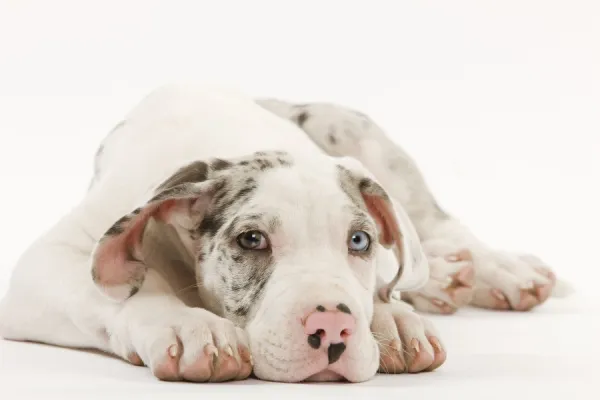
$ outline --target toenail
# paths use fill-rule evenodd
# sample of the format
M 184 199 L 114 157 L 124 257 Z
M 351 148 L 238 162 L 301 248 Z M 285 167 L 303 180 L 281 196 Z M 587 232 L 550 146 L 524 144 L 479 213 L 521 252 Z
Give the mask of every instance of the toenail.
M 502 292 L 498 289 L 492 289 L 491 292 L 493 296 L 497 299 L 501 301 L 506 301 L 506 299 Z
M 143 365 L 143 362 L 137 353 L 133 352 L 134 353 L 130 353 L 127 358 L 130 363 L 134 365 L 141 366 Z
M 430 337 L 429 340 L 433 347 L 433 348 L 439 352 L 443 351 L 442 350 L 442 347 L 438 339 L 434 337 Z
M 168 348 L 168 354 L 173 358 L 177 356 L 178 349 L 176 344 L 172 345 Z
M 229 355 L 231 357 L 233 357 L 233 351 L 230 345 L 228 345 L 225 349 L 225 353 Z
M 209 355 L 214 355 L 218 357 L 218 350 L 214 345 L 210 344 L 209 344 L 207 345 L 206 345 L 204 350 L 206 355 L 211 356 Z
M 420 346 L 419 341 L 415 338 L 414 337 L 411 341 L 411 347 L 416 351 L 414 352 L 419 353 L 420 351 Z
M 438 306 L 439 307 L 443 307 L 447 304 L 443 301 L 438 299 L 432 299 L 432 303 Z

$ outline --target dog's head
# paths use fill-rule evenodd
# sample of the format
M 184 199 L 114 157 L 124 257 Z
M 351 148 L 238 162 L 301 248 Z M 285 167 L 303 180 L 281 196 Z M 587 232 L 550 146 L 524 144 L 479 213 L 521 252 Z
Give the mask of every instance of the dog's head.
M 379 364 L 378 347 L 370 331 L 374 296 L 389 301 L 390 291 L 404 274 L 411 275 L 413 265 L 423 269 L 419 251 L 411 251 L 419 242 L 405 214 L 395 208 L 385 192 L 359 165 L 347 159 L 333 161 L 329 158 L 317 156 L 308 160 L 295 159 L 283 152 L 260 152 L 244 158 L 233 160 L 214 159 L 185 166 L 159 186 L 153 198 L 116 222 L 101 239 L 93 254 L 94 281 L 110 296 L 121 301 L 135 294 L 142 285 L 147 268 L 140 249 L 143 234 L 150 219 L 162 221 L 173 227 L 188 253 L 193 256 L 196 279 L 207 308 L 246 329 L 250 338 L 255 374 L 262 379 L 284 381 L 322 380 L 342 377 L 350 381 L 363 381 L 373 376 Z M 376 276 L 376 257 L 383 248 L 393 248 L 398 259 L 396 278 L 387 285 L 378 286 Z M 426 270 L 417 273 L 427 276 Z

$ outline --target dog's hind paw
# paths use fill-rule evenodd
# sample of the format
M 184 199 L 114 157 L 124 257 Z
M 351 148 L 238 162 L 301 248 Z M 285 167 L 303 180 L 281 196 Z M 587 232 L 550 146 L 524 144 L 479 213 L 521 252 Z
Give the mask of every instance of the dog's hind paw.
M 441 314 L 452 314 L 459 308 L 468 304 L 472 299 L 475 280 L 475 272 L 471 254 L 467 249 L 457 248 L 444 241 L 438 240 L 423 242 L 423 248 L 430 264 L 430 279 L 421 289 L 402 293 L 402 299 L 410 303 L 419 311 Z
M 504 252 L 495 252 L 490 255 L 490 263 L 495 268 L 482 269 L 478 274 L 476 281 L 473 299 L 471 305 L 482 308 L 502 310 L 527 311 L 544 303 L 551 295 L 556 283 L 556 277 L 552 270 L 542 261 L 538 258 L 530 255 L 513 254 Z

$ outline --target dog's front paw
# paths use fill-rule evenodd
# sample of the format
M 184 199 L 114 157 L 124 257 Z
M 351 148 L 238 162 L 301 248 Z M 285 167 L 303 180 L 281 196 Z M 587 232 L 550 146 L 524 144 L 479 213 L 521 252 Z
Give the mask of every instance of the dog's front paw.
M 471 304 L 477 307 L 504 310 L 527 311 L 545 302 L 550 296 L 556 282 L 556 276 L 548 266 L 537 257 L 530 255 L 523 255 L 498 252 L 491 254 L 489 262 L 484 264 L 477 272 L 477 276 L 474 294 Z
M 379 372 L 396 374 L 405 372 L 414 373 L 434 370 L 443 364 L 446 359 L 446 352 L 432 323 L 416 314 L 408 304 L 399 301 L 388 304 L 375 304 L 373 320 L 371 326 L 372 333 L 379 346 L 380 354 Z
M 473 295 L 474 275 L 475 277 L 472 255 L 467 249 L 455 246 L 448 241 L 435 239 L 423 242 L 422 245 L 430 266 L 430 279 L 421 289 L 402 293 L 402 299 L 410 303 L 419 311 L 442 314 L 452 314 L 459 308 L 466 305 L 471 301 Z
M 161 380 L 172 381 L 217 382 L 246 379 L 252 371 L 252 361 L 246 333 L 229 321 L 202 309 L 194 308 L 184 308 L 176 311 L 170 310 L 161 315 L 157 313 L 152 320 L 147 319 L 127 321 L 125 328 L 110 334 L 111 345 L 115 352 L 133 364 L 149 366 L 153 374 Z

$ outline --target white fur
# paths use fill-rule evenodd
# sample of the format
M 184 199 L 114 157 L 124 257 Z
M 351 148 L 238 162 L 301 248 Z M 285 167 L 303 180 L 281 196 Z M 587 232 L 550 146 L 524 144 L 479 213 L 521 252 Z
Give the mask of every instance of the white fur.
M 139 293 L 122 303 L 109 299 L 93 284 L 90 273 L 90 257 L 98 240 L 115 221 L 149 199 L 158 185 L 188 162 L 216 157 L 227 159 L 265 150 L 282 150 L 291 153 L 306 170 L 312 168 L 314 178 L 332 179 L 333 160 L 375 177 L 393 197 L 397 216 L 405 239 L 404 272 L 395 289 L 415 292 L 446 300 L 441 282 L 460 267 L 435 258 L 467 247 L 473 252 L 479 283 L 500 288 L 510 296 L 517 296 L 518 289 L 531 281 L 546 283 L 548 279 L 535 272 L 528 262 L 492 251 L 478 241 L 456 220 L 437 216 L 434 201 L 416 167 L 407 155 L 387 138 L 368 118 L 336 106 L 310 105 L 310 117 L 302 129 L 292 122 L 297 110 L 290 104 L 275 100 L 255 100 L 238 93 L 212 88 L 169 86 L 155 91 L 137 106 L 105 141 L 98 172 L 86 198 L 29 247 L 16 266 L 7 295 L 0 304 L 0 333 L 5 339 L 32 340 L 73 347 L 92 347 L 127 358 L 135 349 L 146 365 L 154 369 L 164 360 L 165 352 L 179 337 L 187 351 L 179 362 L 183 372 L 214 335 L 221 346 L 252 342 L 253 333 L 270 328 L 294 297 L 278 297 L 287 290 L 294 290 L 293 281 L 299 279 L 296 290 L 307 290 L 300 279 L 282 267 L 276 270 L 266 294 L 265 306 L 260 309 L 245 333 L 230 322 L 208 311 L 194 308 L 156 273 L 150 270 Z M 351 357 L 362 357 L 363 362 L 339 373 L 354 381 L 368 380 L 377 370 L 379 353 L 367 326 L 373 315 L 372 298 L 363 296 L 359 307 L 365 325 L 357 331 L 364 349 L 349 350 Z M 346 290 L 355 293 L 361 290 L 355 276 L 362 276 L 357 272 L 341 272 L 331 269 L 337 253 L 320 255 L 317 263 L 312 262 L 310 250 L 314 244 L 308 234 L 295 243 L 296 250 L 305 249 L 304 258 L 288 259 L 288 265 L 303 266 L 296 274 L 307 276 L 317 273 L 342 281 Z M 397 261 L 391 251 L 380 248 L 377 260 L 380 277 L 366 273 L 360 282 L 368 288 L 389 281 L 395 272 Z M 416 317 L 408 317 L 407 331 L 399 333 L 424 340 L 425 352 L 434 352 L 424 335 L 434 329 Z M 347 295 L 328 286 L 325 278 L 323 286 L 309 280 L 313 288 L 303 296 L 319 296 L 322 301 L 334 302 Z M 278 374 L 273 370 L 257 371 L 268 379 L 295 380 L 288 365 L 288 372 Z M 263 196 L 278 188 L 268 184 L 287 179 L 282 175 L 261 183 Z M 264 356 L 260 351 L 264 342 L 251 343 L 255 358 Z M 335 146 L 326 140 L 332 126 L 337 129 Z M 437 280 L 429 280 L 429 263 Z M 291 217 L 306 218 L 305 214 L 291 215 L 294 211 L 287 210 Z M 290 333 L 289 340 L 300 340 Z M 400 314 L 413 313 L 402 308 Z

